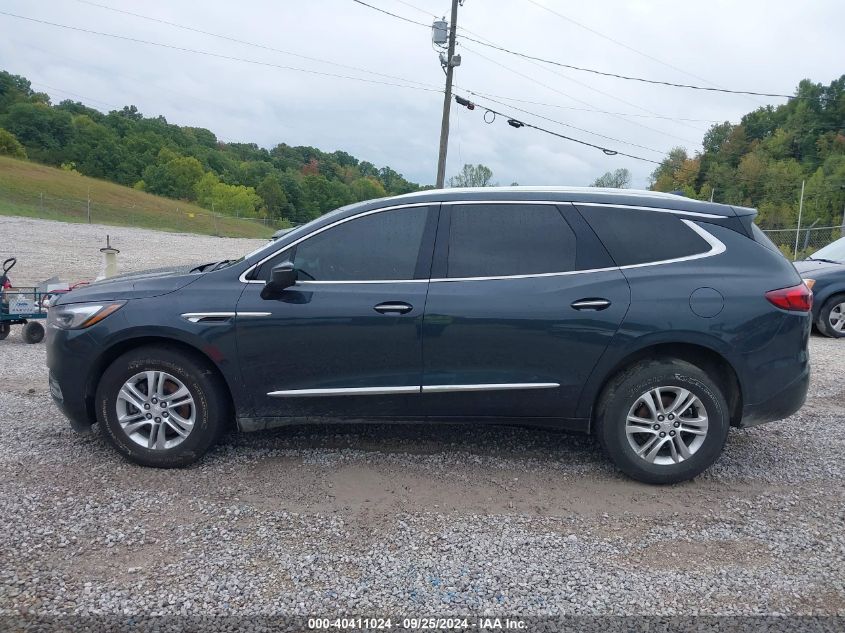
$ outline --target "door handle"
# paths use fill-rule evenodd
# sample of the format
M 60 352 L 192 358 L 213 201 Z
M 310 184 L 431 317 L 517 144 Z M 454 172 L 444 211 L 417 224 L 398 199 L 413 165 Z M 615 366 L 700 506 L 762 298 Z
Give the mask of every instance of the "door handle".
M 374 310 L 382 314 L 405 314 L 409 312 L 413 309 L 412 305 L 405 302 L 385 302 L 374 306 Z
M 608 308 L 611 304 L 610 300 L 599 298 L 587 298 L 585 299 L 577 300 L 571 304 L 571 308 L 578 310 L 587 310 L 600 311 Z

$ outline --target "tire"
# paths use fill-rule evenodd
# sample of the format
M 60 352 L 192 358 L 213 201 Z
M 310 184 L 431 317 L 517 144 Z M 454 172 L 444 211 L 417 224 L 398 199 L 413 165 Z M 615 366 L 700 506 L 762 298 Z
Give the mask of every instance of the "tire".
M 825 336 L 833 338 L 841 338 L 845 337 L 845 295 L 840 294 L 829 298 L 822 306 L 815 324 L 818 331 Z M 837 319 L 837 315 L 841 315 L 841 319 Z
M 44 339 L 45 333 L 43 325 L 36 321 L 29 321 L 23 326 L 22 335 L 24 341 L 29 344 L 35 344 L 39 343 Z
M 8 323 L 0 323 L 0 341 L 4 340 L 9 335 L 11 327 Z
M 226 385 L 213 368 L 201 357 L 156 346 L 133 349 L 116 359 L 102 375 L 96 393 L 96 418 L 105 437 L 119 452 L 132 462 L 145 466 L 161 468 L 175 468 L 187 466 L 199 460 L 216 442 L 225 426 L 229 411 Z M 160 388 L 154 386 L 151 395 L 148 376 L 153 376 L 154 383 L 162 376 Z M 123 390 L 131 382 L 135 391 Z M 168 398 L 173 407 L 164 410 Z M 192 402 L 180 405 L 189 396 Z M 189 427 L 185 422 L 191 419 L 193 423 Z M 125 415 L 123 425 L 118 418 Z
M 595 432 L 604 450 L 617 467 L 630 477 L 648 484 L 670 484 L 692 479 L 713 464 L 721 454 L 730 425 L 729 411 L 724 394 L 714 381 L 698 367 L 682 360 L 668 358 L 639 362 L 613 378 L 604 389 L 597 408 Z M 659 387 L 661 396 L 661 409 L 650 409 L 642 397 L 655 392 Z M 682 455 L 680 444 L 685 445 L 688 455 Z M 677 404 L 681 414 L 670 413 Z M 682 396 L 690 405 L 679 404 Z M 661 445 L 656 454 L 651 455 L 657 445 Z M 645 457 L 638 456 L 637 451 L 644 452 Z M 629 415 L 635 416 L 629 423 Z

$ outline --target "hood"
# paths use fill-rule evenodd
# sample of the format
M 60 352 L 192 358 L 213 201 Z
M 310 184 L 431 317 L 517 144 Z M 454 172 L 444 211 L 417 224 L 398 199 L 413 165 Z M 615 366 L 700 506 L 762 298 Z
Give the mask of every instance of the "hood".
M 204 274 L 200 272 L 191 272 L 194 267 L 189 266 L 154 269 L 125 274 L 96 281 L 88 285 L 80 287 L 62 295 L 56 301 L 57 305 L 92 301 L 121 300 L 156 297 L 176 291 L 198 279 Z
M 845 274 L 845 264 L 831 263 L 831 262 L 806 259 L 794 262 L 795 269 L 803 276 L 838 274 Z

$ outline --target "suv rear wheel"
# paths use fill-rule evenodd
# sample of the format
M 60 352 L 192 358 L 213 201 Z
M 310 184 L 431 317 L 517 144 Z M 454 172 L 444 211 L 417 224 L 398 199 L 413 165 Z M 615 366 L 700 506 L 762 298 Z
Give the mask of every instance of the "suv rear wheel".
M 611 380 L 601 396 L 596 416 L 596 434 L 605 451 L 619 468 L 634 479 L 653 484 L 667 484 L 691 479 L 713 464 L 721 453 L 729 428 L 729 416 L 726 400 L 717 384 L 700 368 L 680 359 L 662 359 L 637 363 Z
M 98 421 L 107 440 L 131 461 L 146 466 L 168 468 L 186 466 L 200 459 L 217 440 L 223 428 L 228 407 L 221 379 L 204 361 L 191 355 L 158 347 L 143 347 L 128 352 L 114 361 L 101 377 L 96 396 L 96 412 Z
M 826 336 L 836 338 L 845 337 L 845 295 L 841 294 L 830 298 L 822 305 L 816 322 L 816 326 L 820 333 Z

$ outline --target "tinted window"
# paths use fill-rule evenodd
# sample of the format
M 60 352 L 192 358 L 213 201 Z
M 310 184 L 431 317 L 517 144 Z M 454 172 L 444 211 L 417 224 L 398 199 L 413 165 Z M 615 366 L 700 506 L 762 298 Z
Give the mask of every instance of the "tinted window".
M 685 257 L 706 252 L 711 249 L 707 242 L 677 216 L 670 213 L 646 211 L 631 209 L 596 207 L 579 207 L 582 213 L 606 247 L 615 261 L 620 266 L 654 262 Z
M 452 207 L 447 276 L 452 278 L 469 277 L 504 276 L 569 271 L 575 267 L 575 235 L 557 208 L 552 205 L 500 205 L 456 205 Z
M 292 256 L 300 280 L 339 281 L 400 280 L 413 279 L 427 216 L 426 206 L 381 212 L 348 221 L 307 239 L 296 246 Z

